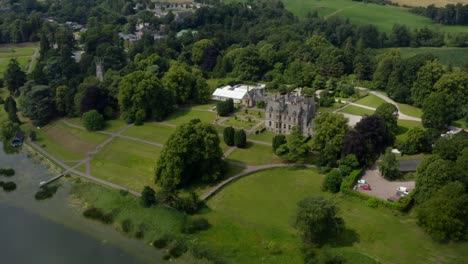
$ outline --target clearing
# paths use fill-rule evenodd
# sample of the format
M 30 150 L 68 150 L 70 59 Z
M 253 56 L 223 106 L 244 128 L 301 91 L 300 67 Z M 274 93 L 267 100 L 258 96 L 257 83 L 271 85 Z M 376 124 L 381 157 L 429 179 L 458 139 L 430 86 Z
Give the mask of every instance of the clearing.
M 432 47 L 428 47 L 412 48 L 407 47 L 403 48 L 399 48 L 402 57 L 407 58 L 423 53 L 431 53 L 439 58 L 440 62 L 446 65 L 450 65 L 457 67 L 462 67 L 466 63 L 466 59 L 468 56 L 468 48 L 446 47 L 442 47 L 436 48 Z

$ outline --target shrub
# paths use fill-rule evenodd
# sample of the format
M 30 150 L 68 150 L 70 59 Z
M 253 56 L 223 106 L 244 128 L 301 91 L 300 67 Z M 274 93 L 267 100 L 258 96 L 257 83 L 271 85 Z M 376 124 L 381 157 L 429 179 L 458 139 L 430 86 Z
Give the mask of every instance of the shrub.
M 141 202 L 142 206 L 147 208 L 152 206 L 156 204 L 156 201 L 155 192 L 151 187 L 147 186 L 145 186 L 142 192 L 141 198 Z
M 341 171 L 337 169 L 333 169 L 332 171 L 327 174 L 324 181 L 323 180 L 322 190 L 327 191 L 334 193 L 336 193 L 340 191 L 340 187 L 343 179 Z
M 378 207 L 381 202 L 378 198 L 373 197 L 371 198 L 367 201 L 367 205 L 370 207 L 374 208 Z
M 400 177 L 399 167 L 398 169 L 399 163 L 397 159 L 396 161 L 396 155 L 391 152 L 391 148 L 387 148 L 384 155 L 383 154 L 382 160 L 379 165 L 379 170 L 380 172 L 384 177 L 385 178 L 389 180 L 394 180 Z
M 49 186 L 45 185 L 47 186 L 41 186 L 40 190 L 35 194 L 35 199 L 38 200 L 43 200 L 51 197 L 57 192 L 58 188 L 58 186 Z
M 121 226 L 123 232 L 128 234 L 129 233 L 133 230 L 133 224 L 131 220 L 130 219 L 126 219 L 122 221 Z
M 143 124 L 146 119 L 146 113 L 144 109 L 141 109 L 137 111 L 135 115 L 135 125 L 138 126 Z
M 234 104 L 232 99 L 229 99 L 225 101 L 218 102 L 216 107 L 218 115 L 221 116 L 227 116 L 233 112 L 234 110 Z
M 98 208 L 93 207 L 86 209 L 83 213 L 83 215 L 84 217 L 99 221 L 106 224 L 111 224 L 114 220 L 114 214 L 113 212 L 106 214 L 100 209 Z
M 172 258 L 177 258 L 183 255 L 187 250 L 188 249 L 186 245 L 183 241 L 179 240 L 178 240 L 169 248 L 168 252 Z
M 14 182 L 4 182 L 2 186 L 4 190 L 5 191 L 9 192 L 14 190 L 18 187 L 17 186 Z
M 238 130 L 236 130 L 234 136 L 234 142 L 236 146 L 236 147 L 241 148 L 245 148 L 247 144 L 247 139 L 245 131 L 242 129 Z
M 273 137 L 272 144 L 273 152 L 277 153 L 276 152 L 276 151 L 280 146 L 285 144 L 287 143 L 285 135 L 276 135 Z
M 346 193 L 350 191 L 354 186 L 358 179 L 362 174 L 362 170 L 358 169 L 357 169 L 355 170 L 354 170 L 347 176 L 343 179 L 340 189 L 341 192 Z
M 209 229 L 211 226 L 207 219 L 203 218 L 199 218 L 195 219 L 190 219 L 185 222 L 182 228 L 182 232 L 188 234 L 192 234 L 201 231 Z
M 104 126 L 104 121 L 103 117 L 99 112 L 95 110 L 91 110 L 83 114 L 82 119 L 84 127 L 89 131 L 94 131 L 102 129 Z
M 201 202 L 197 194 L 193 192 L 192 191 L 188 197 L 176 197 L 174 202 L 173 203 L 173 207 L 179 210 L 188 214 L 192 214 L 196 212 L 199 208 L 201 204 Z
M 160 238 L 159 238 L 154 241 L 153 242 L 153 246 L 156 248 L 161 249 L 166 247 L 172 240 L 170 236 L 165 235 Z
M 234 137 L 235 131 L 233 127 L 226 127 L 224 130 L 223 134 L 224 142 L 229 146 L 234 146 Z
M 29 137 L 31 141 L 35 141 L 37 139 L 37 135 L 35 131 L 33 130 L 32 129 L 29 133 Z
M 7 168 L 9 169 L 0 169 L 0 175 L 7 176 L 5 177 L 10 177 L 14 175 L 15 174 L 15 170 L 11 168 Z

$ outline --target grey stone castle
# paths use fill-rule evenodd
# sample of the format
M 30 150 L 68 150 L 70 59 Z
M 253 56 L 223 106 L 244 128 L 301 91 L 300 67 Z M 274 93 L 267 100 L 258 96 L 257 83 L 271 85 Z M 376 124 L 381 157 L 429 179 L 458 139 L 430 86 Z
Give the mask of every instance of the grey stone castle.
M 313 132 L 313 119 L 316 113 L 316 105 L 313 97 L 305 97 L 301 95 L 290 93 L 292 94 L 278 95 L 267 97 L 267 103 L 265 111 L 265 126 L 266 130 L 279 134 L 291 134 L 293 126 L 298 126 L 304 136 L 312 136 Z

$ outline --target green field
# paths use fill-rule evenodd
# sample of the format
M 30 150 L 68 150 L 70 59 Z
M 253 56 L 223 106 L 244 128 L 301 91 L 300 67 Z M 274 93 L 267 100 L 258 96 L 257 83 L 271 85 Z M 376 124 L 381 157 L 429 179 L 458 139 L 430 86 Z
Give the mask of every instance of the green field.
M 204 111 L 199 111 L 188 109 L 182 109 L 178 110 L 167 118 L 164 121 L 168 123 L 176 125 L 180 125 L 188 122 L 193 119 L 197 118 L 204 122 L 211 123 L 217 118 L 216 113 L 212 112 Z
M 368 109 L 352 105 L 348 105 L 339 111 L 340 112 L 349 114 L 354 115 L 360 116 L 367 115 L 371 115 L 375 112 L 372 110 Z
M 398 133 L 396 136 L 397 143 L 403 143 L 407 138 L 409 130 L 416 127 L 423 127 L 421 122 L 406 120 L 398 120 Z
M 398 103 L 398 106 L 400 110 L 400 112 L 409 116 L 420 118 L 421 118 L 423 113 L 421 109 L 414 106 L 409 105 L 405 104 Z
M 468 56 L 468 48 L 443 47 L 439 48 L 425 47 L 419 48 L 399 48 L 401 52 L 401 56 L 404 58 L 408 58 L 422 53 L 431 53 L 438 57 L 440 62 L 446 65 L 452 64 L 450 65 L 457 67 L 462 67 L 466 63 L 466 59 Z
M 214 196 L 208 203 L 209 209 L 200 214 L 207 218 L 213 226 L 209 230 L 193 236 L 198 241 L 211 245 L 224 254 L 229 263 L 302 263 L 300 248 L 302 243 L 291 223 L 298 201 L 307 196 L 320 195 L 332 198 L 339 207 L 347 228 L 347 241 L 342 241 L 340 245 L 334 246 L 332 250 L 343 255 L 351 264 L 380 263 L 463 263 L 468 255 L 468 243 L 450 244 L 439 244 L 432 241 L 417 225 L 413 215 L 403 215 L 384 208 L 380 209 L 370 208 L 361 200 L 331 195 L 320 190 L 322 177 L 316 170 L 296 168 L 280 168 L 260 172 L 245 177 L 231 184 Z M 278 251 L 282 253 L 273 254 Z
M 36 131 L 37 133 L 37 139 L 35 142 L 56 157 L 62 160 L 74 160 L 83 159 L 87 156 L 89 152 L 93 151 L 99 143 L 103 142 L 108 136 L 103 134 L 90 132 L 70 127 L 59 121 L 56 121 Z
M 256 140 L 266 142 L 271 144 L 274 137 L 276 134 L 272 132 L 266 131 L 265 132 L 258 134 L 254 134 L 254 133 L 248 136 L 248 139 Z
M 118 119 L 108 120 L 105 121 L 105 125 L 103 131 L 109 132 L 113 132 L 114 133 L 119 131 L 123 129 L 127 124 L 125 121 L 119 118 Z M 67 119 L 69 122 L 79 126 L 84 126 L 80 117 L 76 117 L 74 118 L 67 118 Z
M 142 143 L 117 138 L 112 142 L 101 150 L 91 161 L 91 175 L 123 186 L 136 191 L 141 191 L 145 185 L 155 187 L 154 182 L 154 174 L 156 163 L 159 157 L 162 148 Z
M 354 102 L 354 103 L 363 105 L 375 108 L 378 108 L 381 104 L 385 103 L 385 100 L 373 94 L 368 94 L 368 95 Z
M 133 126 L 125 131 L 124 135 L 142 139 L 163 144 L 165 143 L 175 130 L 175 128 L 166 125 L 154 123 L 146 123 L 141 126 Z
M 284 0 L 285 7 L 300 17 L 304 17 L 309 13 L 317 12 L 321 16 L 327 18 L 335 16 L 349 18 L 352 23 L 361 24 L 372 24 L 376 26 L 381 30 L 389 33 L 395 23 L 403 24 L 411 28 L 421 28 L 426 26 L 430 28 L 450 32 L 468 32 L 468 27 L 464 26 L 447 26 L 434 24 L 429 18 L 410 13 L 406 8 L 387 5 L 386 6 L 348 0 L 311 0 L 307 1 L 299 0 Z
M 271 146 L 263 145 L 250 142 L 247 142 L 247 148 L 243 149 L 238 148 L 227 157 L 227 159 L 247 164 L 252 165 L 261 165 L 275 163 L 281 163 L 281 159 L 273 153 Z
M 37 44 L 21 44 L 19 45 L 0 45 L 0 77 L 2 77 L 5 70 L 6 70 L 9 63 L 12 58 L 16 58 L 24 70 L 26 71 L 30 63 L 35 50 L 38 47 Z

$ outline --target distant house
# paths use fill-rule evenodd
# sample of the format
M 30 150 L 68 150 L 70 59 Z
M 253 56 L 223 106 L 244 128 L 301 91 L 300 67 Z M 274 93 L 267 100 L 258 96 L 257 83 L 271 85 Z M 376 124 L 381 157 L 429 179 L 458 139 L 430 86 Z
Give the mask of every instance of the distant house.
M 400 160 L 399 163 L 399 171 L 402 172 L 412 172 L 416 171 L 417 168 L 421 161 L 422 160 Z
M 22 145 L 24 141 L 25 136 L 23 132 L 19 131 L 17 131 L 12 141 L 12 146 L 14 147 L 18 147 Z
M 255 100 L 263 97 L 263 88 L 266 86 L 262 84 L 256 85 L 247 85 L 237 84 L 239 85 L 230 86 L 230 85 L 218 88 L 213 92 L 211 99 L 219 101 L 225 101 L 231 99 L 236 103 L 241 103 L 247 107 L 252 107 L 256 104 Z
M 177 12 L 175 15 L 174 20 L 177 22 L 181 22 L 187 18 L 193 15 L 193 11 L 180 11 L 182 12 Z

